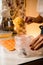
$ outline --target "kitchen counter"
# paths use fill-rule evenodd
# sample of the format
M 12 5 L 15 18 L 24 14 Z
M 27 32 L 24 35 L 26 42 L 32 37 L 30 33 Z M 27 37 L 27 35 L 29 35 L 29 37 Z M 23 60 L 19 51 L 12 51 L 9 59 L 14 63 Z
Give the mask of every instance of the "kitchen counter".
M 7 50 L 6 52 L 6 49 L 4 47 L 0 46 L 0 65 L 17 65 L 28 62 L 38 59 L 43 57 L 43 56 L 35 57 L 29 57 L 27 58 L 19 56 L 16 51 L 9 51 Z

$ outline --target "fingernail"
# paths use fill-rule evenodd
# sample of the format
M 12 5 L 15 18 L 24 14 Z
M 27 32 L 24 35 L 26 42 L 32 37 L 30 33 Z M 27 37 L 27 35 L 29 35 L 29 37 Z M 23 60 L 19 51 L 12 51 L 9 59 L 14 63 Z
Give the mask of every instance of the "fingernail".
M 34 50 L 34 48 L 31 48 L 31 50 Z
M 31 44 L 30 46 L 32 46 Z

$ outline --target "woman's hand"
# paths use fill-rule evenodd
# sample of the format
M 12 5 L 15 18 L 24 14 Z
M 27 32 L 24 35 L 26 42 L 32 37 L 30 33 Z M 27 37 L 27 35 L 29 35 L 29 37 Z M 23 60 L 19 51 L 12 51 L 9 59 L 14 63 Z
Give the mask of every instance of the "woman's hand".
M 42 45 L 43 47 L 43 35 L 40 35 L 34 39 L 33 40 L 31 44 L 30 45 L 31 49 L 34 50 L 38 50 Z

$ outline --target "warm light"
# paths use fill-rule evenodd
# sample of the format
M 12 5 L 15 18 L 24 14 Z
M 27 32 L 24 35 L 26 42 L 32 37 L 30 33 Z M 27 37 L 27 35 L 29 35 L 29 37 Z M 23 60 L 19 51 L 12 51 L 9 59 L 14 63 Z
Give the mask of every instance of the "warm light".
M 27 30 L 26 34 L 30 36 L 31 35 L 35 37 L 39 35 L 41 31 L 39 27 L 41 24 L 36 23 L 32 23 L 27 25 L 26 26 L 26 30 Z

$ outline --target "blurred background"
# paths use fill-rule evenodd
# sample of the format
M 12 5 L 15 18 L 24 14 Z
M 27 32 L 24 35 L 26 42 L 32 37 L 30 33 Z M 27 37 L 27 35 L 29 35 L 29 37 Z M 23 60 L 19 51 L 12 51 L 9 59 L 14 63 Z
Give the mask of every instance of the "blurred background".
M 41 24 L 43 23 L 43 0 L 40 1 L 40 0 L 20 0 L 20 1 L 19 0 L 2 0 L 2 12 L 1 12 L 1 16 L 2 16 L 2 23 L 1 23 L 2 24 L 2 27 L 1 27 L 3 30 L 6 30 L 6 31 L 9 30 L 9 31 L 14 31 L 16 29 L 16 33 L 17 33 L 17 29 L 16 28 L 18 24 L 17 23 L 15 28 L 15 22 L 18 20 L 19 21 L 17 17 L 22 18 L 25 21 L 25 23 L 28 23 L 28 24 L 26 25 L 26 31 L 27 33 L 26 34 L 34 35 L 35 36 L 36 35 L 37 36 L 38 34 L 40 34 L 40 29 L 39 29 L 39 26 L 41 22 Z M 6 25 L 6 27 L 3 25 L 4 24 L 3 22 L 7 21 L 5 24 Z M 9 21 L 11 22 L 11 26 L 10 23 L 7 23 Z M 32 23 L 32 24 L 29 24 L 29 23 Z M 14 19 L 17 19 L 17 20 Z M 6 20 L 4 21 L 4 20 Z M 19 28 L 21 28 L 19 27 Z M 5 28 L 7 28 L 5 29 Z M 14 25 L 13 24 L 14 24 Z M 24 26 L 24 25 L 23 25 Z M 14 29 L 13 29 L 14 28 Z
M 31 35 L 35 37 L 39 35 L 41 32 L 40 28 L 38 27 L 43 24 L 43 0 L 0 0 L 0 38 L 3 38 L 6 37 L 4 38 L 8 37 L 13 36 L 17 34 L 24 34 Z M 11 33 L 10 34 L 10 32 L 11 32 Z M 3 33 L 4 33 L 4 34 L 3 35 Z M 8 35 L 8 33 L 9 33 L 9 34 Z

